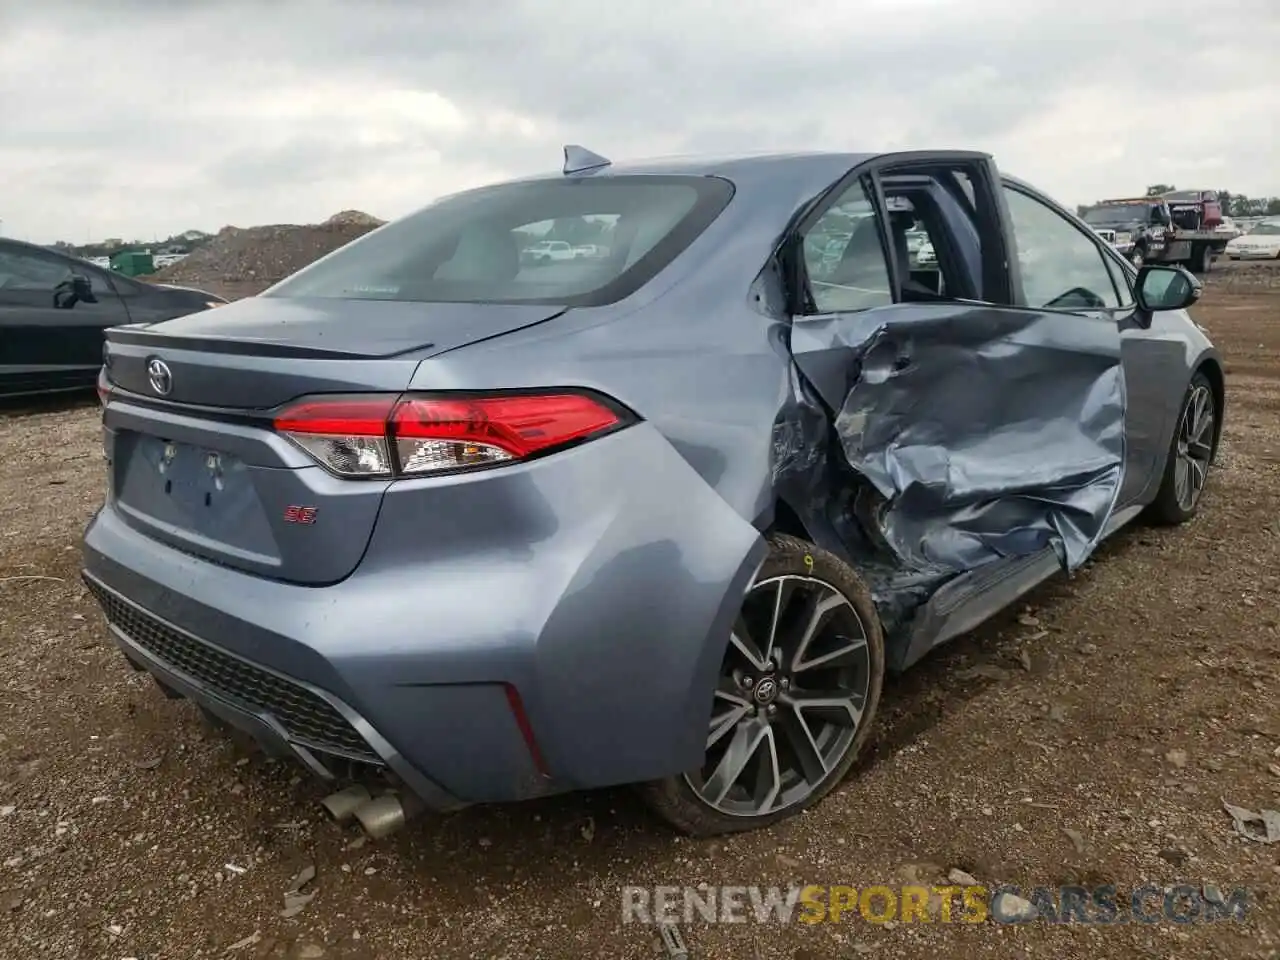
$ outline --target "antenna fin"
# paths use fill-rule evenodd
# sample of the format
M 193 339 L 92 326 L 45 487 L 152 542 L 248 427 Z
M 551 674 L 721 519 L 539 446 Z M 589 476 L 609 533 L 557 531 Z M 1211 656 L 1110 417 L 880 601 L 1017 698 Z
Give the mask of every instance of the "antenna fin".
M 612 165 L 610 160 L 579 145 L 573 144 L 564 146 L 564 162 L 563 173 L 567 176 L 599 169 Z

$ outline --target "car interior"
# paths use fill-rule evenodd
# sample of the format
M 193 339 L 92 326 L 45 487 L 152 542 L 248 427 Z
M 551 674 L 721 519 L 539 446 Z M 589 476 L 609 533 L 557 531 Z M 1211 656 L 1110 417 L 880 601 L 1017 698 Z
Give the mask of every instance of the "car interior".
M 877 217 L 864 215 L 853 229 L 834 267 L 806 262 L 806 311 L 822 313 L 867 309 L 893 302 L 928 302 L 942 300 L 982 300 L 986 266 L 979 220 L 994 215 L 977 207 L 972 182 L 961 170 L 945 169 L 891 173 L 876 180 L 884 199 L 885 230 L 882 234 Z M 1067 275 L 1078 282 L 1060 288 L 1062 265 L 1059 261 L 1052 271 L 1037 250 L 1042 232 L 1048 246 L 1064 242 L 1061 231 L 1072 232 L 1071 225 L 1048 208 L 1007 187 L 1003 187 L 1017 230 L 1017 253 L 1025 291 L 1034 304 L 1052 309 L 1095 311 L 1116 308 L 1131 301 L 1128 280 L 1110 276 L 1117 268 L 1092 237 L 1081 234 L 1079 245 L 1066 240 L 1071 253 Z M 923 233 L 934 256 L 924 259 L 911 251 L 907 235 Z M 842 216 L 840 202 L 808 229 L 821 235 L 824 218 Z M 853 186 L 840 199 L 858 192 L 868 213 L 865 189 Z M 805 261 L 812 259 L 806 246 Z M 897 284 L 892 296 L 888 287 Z
M 971 197 L 966 195 L 958 179 L 948 185 L 944 176 L 910 174 L 884 178 L 881 182 L 888 214 L 887 221 L 888 259 L 876 216 L 865 216 L 854 228 L 837 262 L 826 273 L 810 268 L 808 282 L 829 292 L 832 287 L 863 293 L 861 302 L 842 297 L 839 305 L 822 309 L 854 309 L 877 305 L 866 300 L 877 289 L 886 295 L 882 302 L 888 302 L 885 263 L 891 257 L 897 281 L 896 299 L 900 302 L 931 302 L 939 300 L 977 298 L 981 261 L 979 237 L 973 218 Z M 910 248 L 908 235 L 914 232 L 923 233 L 935 257 L 924 263 Z M 964 235 L 964 242 L 956 240 L 957 230 Z

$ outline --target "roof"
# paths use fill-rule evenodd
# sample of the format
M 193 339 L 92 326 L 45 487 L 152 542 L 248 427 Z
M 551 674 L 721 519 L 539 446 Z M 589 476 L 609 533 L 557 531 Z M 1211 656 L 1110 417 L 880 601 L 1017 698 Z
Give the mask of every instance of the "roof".
M 635 175 L 696 176 L 721 176 L 731 179 L 743 176 L 767 176 L 782 173 L 812 172 L 832 173 L 833 178 L 851 167 L 880 155 L 880 151 L 863 153 L 813 151 L 801 152 L 748 153 L 725 155 L 690 155 L 659 157 L 613 162 L 609 166 L 573 175 L 578 178 Z M 559 179 L 565 176 L 560 170 L 521 178 L 526 180 Z

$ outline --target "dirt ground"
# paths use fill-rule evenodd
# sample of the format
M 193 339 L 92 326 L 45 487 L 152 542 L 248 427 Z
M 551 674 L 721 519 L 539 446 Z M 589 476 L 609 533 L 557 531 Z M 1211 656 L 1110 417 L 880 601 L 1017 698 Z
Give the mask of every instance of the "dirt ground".
M 1277 957 L 1280 946 L 1280 847 L 1238 837 L 1222 801 L 1256 810 L 1280 808 L 1280 549 L 1280 265 L 1220 268 L 1196 313 L 1228 358 L 1226 438 L 1199 519 L 1179 530 L 1132 528 L 1108 543 L 1079 575 L 1051 582 L 1022 607 L 935 655 L 886 690 L 877 747 L 848 782 L 815 810 L 771 831 L 708 842 L 675 838 L 621 790 L 419 820 L 388 841 L 362 843 L 354 829 L 330 823 L 317 804 L 323 789 L 288 765 L 268 763 L 204 729 L 190 705 L 166 700 L 146 676 L 127 669 L 78 579 L 78 537 L 103 492 L 96 407 L 71 404 L 0 414 L 0 954 L 17 958 L 327 957 L 332 958 L 661 957 L 650 928 L 620 923 L 624 884 L 933 883 L 959 867 L 986 884 L 1115 883 L 1122 898 L 1145 883 L 1251 888 L 1247 919 L 1196 925 L 877 925 L 856 918 L 837 925 L 696 924 L 682 929 L 692 958 L 996 957 L 1093 958 Z M 315 898 L 295 917 L 280 916 L 290 880 L 313 865 Z

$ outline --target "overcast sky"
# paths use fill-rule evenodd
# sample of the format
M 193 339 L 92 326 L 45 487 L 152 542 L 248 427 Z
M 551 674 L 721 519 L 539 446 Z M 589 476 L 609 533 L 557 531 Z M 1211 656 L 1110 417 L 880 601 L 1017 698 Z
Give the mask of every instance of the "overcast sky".
M 1001 166 L 1070 203 L 1135 192 L 1155 182 L 1280 195 L 1280 89 L 1273 55 L 1280 46 L 1280 2 L 1253 0 L 1208 5 L 1177 0 L 649 0 L 298 0 L 44 0 L 34 3 L 0 1 L 0 233 L 40 241 L 163 237 L 184 229 L 320 220 L 347 207 L 395 218 L 444 193 L 514 175 L 559 167 L 564 142 L 577 142 L 615 159 L 669 154 L 794 149 L 976 148 L 993 152 Z

